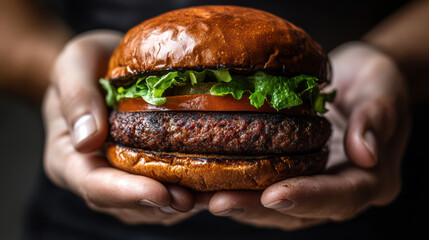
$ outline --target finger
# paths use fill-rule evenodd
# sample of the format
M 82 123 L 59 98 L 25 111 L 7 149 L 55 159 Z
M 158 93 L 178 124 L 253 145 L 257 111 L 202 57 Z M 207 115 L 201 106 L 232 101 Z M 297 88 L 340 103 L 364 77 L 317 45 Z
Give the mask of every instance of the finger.
M 246 207 L 249 208 L 255 208 L 260 205 L 259 200 L 261 192 L 257 191 L 253 192 L 229 191 L 222 191 L 214 194 L 210 200 L 208 208 L 211 213 L 218 216 L 233 216 L 240 215 L 244 213 Z
M 90 206 L 107 208 L 118 207 L 132 208 L 147 207 L 165 207 L 169 205 L 171 197 L 167 188 L 162 184 L 152 179 L 146 177 L 134 175 L 112 168 L 110 166 L 100 152 L 88 153 L 85 154 L 78 152 L 72 147 L 68 133 L 66 123 L 59 112 L 59 104 L 56 92 L 49 88 L 44 107 L 44 114 L 46 122 L 47 134 L 47 138 L 44 164 L 48 176 L 56 183 L 60 186 L 68 189 L 85 199 Z M 175 196 L 180 199 L 180 192 L 176 191 Z
M 283 214 L 283 213 L 270 209 L 264 207 L 261 203 L 260 199 L 261 195 L 261 191 L 225 191 L 215 193 L 211 199 L 209 205 L 209 211 L 215 215 L 232 217 L 234 220 L 260 227 L 274 227 L 286 230 L 295 230 L 319 224 L 326 221 L 325 219 L 305 219 Z
M 171 197 L 167 188 L 162 184 L 152 179 L 142 176 L 134 175 L 112 168 L 101 154 L 89 154 L 75 153 L 67 156 L 61 160 L 57 160 L 60 169 L 58 174 L 63 177 L 66 188 L 75 193 L 84 199 L 90 207 L 105 208 L 136 208 L 149 207 L 154 208 L 165 207 L 169 205 Z
M 195 209 L 198 210 L 208 210 L 208 206 L 212 196 L 216 193 L 214 192 L 196 192 L 194 193 L 195 197 Z
M 290 215 L 298 217 L 340 220 L 345 220 L 353 217 L 368 207 L 376 194 L 377 185 L 377 181 L 375 176 L 367 171 L 356 168 L 348 168 L 335 175 L 319 175 L 293 178 L 282 181 L 275 184 L 266 189 L 262 195 L 261 200 L 262 204 L 266 207 Z
M 66 122 L 62 116 L 60 110 L 58 93 L 55 91 L 52 85 L 47 88 L 42 107 L 44 122 L 44 128 L 46 132 L 43 167 L 44 165 L 44 170 L 48 178 L 58 186 L 65 188 L 67 188 L 66 183 L 62 174 L 63 170 L 63 165 L 62 161 L 66 156 L 75 152 L 74 148 L 70 145 L 70 140 Z M 56 145 L 60 147 L 59 149 L 55 149 Z
M 165 208 L 160 209 L 165 212 L 172 213 L 187 212 L 193 209 L 194 207 L 195 201 L 194 197 L 190 191 L 190 190 L 183 187 L 176 185 L 170 184 L 166 186 L 170 194 L 171 198 L 170 205 Z
M 379 151 L 380 145 L 384 144 L 392 135 L 396 127 L 396 112 L 393 101 L 387 98 L 379 98 L 375 99 L 367 100 L 355 108 L 351 115 L 349 125 L 346 131 L 345 142 L 345 149 L 348 156 L 354 163 L 362 167 L 372 167 L 377 164 L 379 157 Z
M 98 159 L 87 159 L 93 163 L 74 161 L 71 165 L 76 171 L 70 169 L 70 174 L 66 174 L 66 179 L 72 189 L 85 199 L 88 204 L 97 206 L 110 208 L 114 207 L 129 208 L 154 207 L 167 207 L 170 203 L 171 197 L 164 185 L 152 179 L 146 177 L 129 174 L 125 172 L 111 168 L 110 166 L 100 167 L 106 161 L 100 158 Z M 86 171 L 84 175 L 71 175 Z
M 77 38 L 69 43 L 62 52 L 56 61 L 52 75 L 52 79 L 59 93 L 61 105 L 61 111 L 68 124 L 69 130 L 72 134 L 72 142 L 76 149 L 83 152 L 91 151 L 101 146 L 105 139 L 107 134 L 107 112 L 104 101 L 99 88 L 98 79 L 104 74 L 109 55 L 113 50 L 120 38 L 120 35 L 114 32 L 99 32 L 97 33 L 91 33 Z

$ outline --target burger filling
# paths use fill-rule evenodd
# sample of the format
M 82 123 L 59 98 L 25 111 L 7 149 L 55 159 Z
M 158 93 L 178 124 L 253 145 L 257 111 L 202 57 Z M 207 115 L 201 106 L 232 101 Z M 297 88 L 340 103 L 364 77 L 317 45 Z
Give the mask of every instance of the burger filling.
M 169 72 L 163 75 L 150 75 L 139 77 L 136 82 L 129 83 L 123 86 L 116 86 L 112 84 L 107 80 L 101 78 L 100 83 L 107 92 L 106 101 L 109 106 L 114 107 L 124 98 L 141 98 L 149 104 L 158 105 L 163 105 L 167 100 L 168 96 L 203 94 L 207 94 L 218 96 L 232 95 L 235 99 L 240 100 L 244 95 L 249 98 L 250 104 L 257 109 L 264 105 L 265 102 L 278 111 L 298 106 L 304 104 L 309 105 L 313 114 L 326 112 L 325 103 L 333 100 L 336 92 L 328 93 L 322 93 L 319 91 L 318 78 L 303 74 L 290 77 L 269 75 L 263 72 L 259 71 L 251 75 L 242 75 L 230 73 L 228 70 L 220 69 L 216 70 L 208 69 L 201 71 L 194 71 L 190 70 L 182 72 L 178 71 Z
M 166 152 L 172 152 L 208 154 L 249 155 L 286 154 L 308 152 L 320 150 L 328 139 L 331 133 L 330 123 L 324 118 L 317 116 L 293 117 L 281 114 L 272 113 L 204 112 L 178 112 L 174 111 L 164 112 L 157 111 L 151 112 L 131 112 L 113 111 L 110 117 L 110 136 L 113 142 L 132 148 Z

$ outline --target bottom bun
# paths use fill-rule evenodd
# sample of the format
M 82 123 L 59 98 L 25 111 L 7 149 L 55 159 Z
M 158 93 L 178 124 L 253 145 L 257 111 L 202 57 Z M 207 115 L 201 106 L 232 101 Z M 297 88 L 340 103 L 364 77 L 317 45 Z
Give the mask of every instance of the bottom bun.
M 172 183 L 184 186 L 199 191 L 238 190 L 262 190 L 274 183 L 287 178 L 296 176 L 313 174 L 322 171 L 325 167 L 329 153 L 326 147 L 315 152 L 288 156 L 284 155 L 248 156 L 206 155 L 190 154 L 158 152 L 142 150 L 108 143 L 106 144 L 107 157 L 111 165 L 115 167 L 134 174 L 143 175 L 165 183 Z

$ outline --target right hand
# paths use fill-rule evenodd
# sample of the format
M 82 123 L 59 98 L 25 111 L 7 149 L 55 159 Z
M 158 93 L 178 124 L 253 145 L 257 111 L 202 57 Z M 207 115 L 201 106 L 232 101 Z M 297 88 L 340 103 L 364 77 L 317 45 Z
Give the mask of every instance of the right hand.
M 337 89 L 338 94 L 329 112 L 325 115 L 332 124 L 333 133 L 329 142 L 330 154 L 327 169 L 319 174 L 289 178 L 278 182 L 270 186 L 262 192 L 236 191 L 221 191 L 214 194 L 209 203 L 209 211 L 220 216 L 228 216 L 240 222 L 256 226 L 274 227 L 286 230 L 296 230 L 330 221 L 344 221 L 354 218 L 370 207 L 387 205 L 397 197 L 401 187 L 401 161 L 407 144 L 410 127 L 407 89 L 405 80 L 394 61 L 388 56 L 367 44 L 352 41 L 341 46 L 330 53 L 333 66 L 333 81 L 331 87 Z
M 44 99 L 43 110 L 46 133 L 46 139 L 44 161 L 45 172 L 52 182 L 61 187 L 70 190 L 82 198 L 91 209 L 110 214 L 129 224 L 152 223 L 168 225 L 176 223 L 193 215 L 203 207 L 195 205 L 195 195 L 187 189 L 176 185 L 164 185 L 157 181 L 143 176 L 133 175 L 113 168 L 109 165 L 100 149 L 106 138 L 108 130 L 108 121 L 107 110 L 99 87 L 98 80 L 105 72 L 109 57 L 122 37 L 120 33 L 109 31 L 94 31 L 79 35 L 68 43 L 57 59 L 52 72 L 51 85 L 48 89 Z

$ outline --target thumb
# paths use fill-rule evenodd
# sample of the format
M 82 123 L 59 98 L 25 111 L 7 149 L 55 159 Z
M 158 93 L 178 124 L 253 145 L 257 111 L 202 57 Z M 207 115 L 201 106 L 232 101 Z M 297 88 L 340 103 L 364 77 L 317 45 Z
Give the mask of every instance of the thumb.
M 397 118 L 394 101 L 388 98 L 376 98 L 374 99 L 366 100 L 357 106 L 355 108 L 351 114 L 349 125 L 346 131 L 345 140 L 345 151 L 349 158 L 357 165 L 363 167 L 372 167 L 377 164 L 379 157 L 379 150 L 384 143 L 391 137 L 396 127 Z
M 73 145 L 78 151 L 85 152 L 93 151 L 101 146 L 105 140 L 108 131 L 107 110 L 98 83 L 98 79 L 105 71 L 105 66 L 107 66 L 108 58 L 115 47 L 120 38 L 118 33 L 106 32 L 91 32 L 80 36 L 71 41 L 65 48 L 58 58 L 53 69 L 52 80 L 59 94 L 61 110 L 63 116 L 67 122 Z

